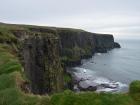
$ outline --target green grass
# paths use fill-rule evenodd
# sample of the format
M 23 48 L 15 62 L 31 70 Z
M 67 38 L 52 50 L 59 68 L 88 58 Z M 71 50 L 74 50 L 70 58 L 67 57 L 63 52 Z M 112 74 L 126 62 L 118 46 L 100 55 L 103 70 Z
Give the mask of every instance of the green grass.
M 99 93 L 89 92 L 77 93 L 77 94 L 73 92 L 69 91 L 65 91 L 65 92 L 53 95 L 51 99 L 52 104 L 55 105 L 135 105 L 135 104 L 132 98 L 130 98 L 132 97 L 126 94 L 115 94 L 107 93 L 103 93 L 97 94 Z
M 10 45 L 8 49 L 7 45 L 4 45 L 0 44 L 0 74 L 9 73 L 16 71 L 21 71 L 21 67 L 22 69 L 21 65 L 15 55 L 13 55 L 11 50 Z
M 22 67 L 16 56 L 15 52 L 13 51 L 11 46 L 6 44 L 0 44 L 0 105 L 50 105 L 49 102 L 49 97 L 45 96 L 40 96 L 29 94 L 25 94 L 25 93 L 21 91 L 20 86 L 25 80 L 23 78 L 21 72 Z M 44 102 L 45 104 L 42 103 Z
M 2 90 L 4 91 L 0 91 L 0 105 L 50 105 L 50 101 L 49 97 L 33 95 L 25 94 L 18 89 L 16 88 L 8 88 L 6 89 Z
M 64 76 L 64 82 L 68 83 L 69 82 L 73 79 L 69 76 L 69 75 L 65 73 Z
M 130 85 L 129 90 L 129 94 L 133 99 L 134 101 L 135 99 L 135 103 L 138 105 L 140 105 L 140 81 L 133 81 Z
M 12 42 L 16 43 L 17 42 L 17 38 L 7 29 L 2 27 L 0 27 L 0 40 L 1 44 L 3 42 Z
M 25 94 L 22 90 L 21 92 L 20 85 L 23 81 L 24 81 L 22 77 L 21 78 L 21 73 L 19 72 L 15 72 L 8 74 L 4 74 L 0 75 L 0 105 L 51 105 L 50 100 L 51 99 L 47 96 L 42 96 L 30 94 Z
M 3 74 L 1 75 L 0 76 L 0 82 L 1 80 L 0 85 L 0 91 L 4 89 L 11 88 L 15 87 L 16 85 L 15 81 L 12 75 L 7 74 Z
M 129 90 L 131 94 L 133 94 L 140 93 L 140 81 L 133 81 L 130 85 L 130 89 Z

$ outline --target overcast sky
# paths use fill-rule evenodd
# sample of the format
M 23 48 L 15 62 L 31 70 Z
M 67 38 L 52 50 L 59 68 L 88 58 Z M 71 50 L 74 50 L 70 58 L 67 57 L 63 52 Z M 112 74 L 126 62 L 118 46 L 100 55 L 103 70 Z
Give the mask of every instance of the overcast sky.
M 140 37 L 140 0 L 0 0 L 0 21 L 2 22 L 11 23 L 28 24 L 43 25 L 48 26 L 67 27 L 78 28 L 93 32 L 106 33 L 111 33 L 115 35 L 115 37 L 123 37 L 124 35 L 135 36 Z

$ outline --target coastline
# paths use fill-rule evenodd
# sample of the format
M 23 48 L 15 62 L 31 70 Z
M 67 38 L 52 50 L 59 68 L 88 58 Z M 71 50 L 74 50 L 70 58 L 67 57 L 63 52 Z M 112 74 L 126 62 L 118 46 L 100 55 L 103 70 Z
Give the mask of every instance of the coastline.
M 85 63 L 90 63 L 91 65 L 96 64 L 96 60 L 95 62 L 91 59 L 95 59 L 94 58 L 91 58 L 87 59 L 83 59 L 83 63 L 80 65 L 78 65 L 74 67 L 67 67 L 67 72 L 72 75 L 72 81 L 73 87 L 73 91 L 77 92 L 84 91 L 88 91 L 105 92 L 110 92 L 115 93 L 113 92 L 117 93 L 115 92 L 119 93 L 118 92 L 124 93 L 128 92 L 128 84 L 122 83 L 119 81 L 115 81 L 108 78 L 102 77 L 103 76 L 98 76 L 94 70 L 95 69 L 91 70 L 83 67 L 81 66 L 87 64 Z M 96 53 L 91 57 L 98 56 L 96 55 L 101 56 L 101 53 Z M 108 53 L 107 53 L 105 54 L 110 54 Z

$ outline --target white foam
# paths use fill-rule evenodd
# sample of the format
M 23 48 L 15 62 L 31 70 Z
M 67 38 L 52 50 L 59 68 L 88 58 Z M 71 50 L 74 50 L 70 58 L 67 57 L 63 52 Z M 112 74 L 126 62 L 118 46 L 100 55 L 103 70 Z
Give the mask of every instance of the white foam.
M 93 81 L 99 84 L 106 84 L 110 83 L 110 80 L 107 79 L 102 77 L 98 77 Z
M 99 89 L 95 92 L 112 92 L 117 91 L 117 89 L 105 88 L 101 89 Z
M 73 69 L 77 70 L 75 71 L 79 73 L 84 73 L 85 74 L 86 72 L 87 75 L 90 74 L 94 75 L 95 73 L 95 72 L 89 69 L 84 68 L 80 67 L 74 67 Z
M 101 54 L 102 53 L 98 53 L 96 54 L 100 56 Z
M 120 82 L 116 82 L 117 85 L 118 83 L 119 88 L 128 87 L 128 85 L 126 84 L 124 84 Z

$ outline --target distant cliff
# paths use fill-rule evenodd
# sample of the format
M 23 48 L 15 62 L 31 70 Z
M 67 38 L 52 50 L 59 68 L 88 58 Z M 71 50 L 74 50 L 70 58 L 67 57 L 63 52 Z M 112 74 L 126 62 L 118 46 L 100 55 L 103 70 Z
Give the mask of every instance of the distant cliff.
M 78 64 L 81 64 L 80 60 L 84 58 L 88 58 L 90 57 L 96 52 L 105 53 L 109 50 L 114 48 L 114 40 L 113 35 L 101 34 L 92 33 L 84 31 L 67 30 L 63 29 L 64 30 L 59 30 L 58 33 L 60 37 L 61 43 L 61 56 L 62 60 L 67 64 L 65 65 L 74 66 Z
M 85 30 L 67 28 L 45 27 L 36 26 L 20 25 L 14 25 L 2 24 L 2 26 L 0 26 L 0 43 L 6 43 L 10 45 L 14 45 L 14 47 L 18 53 L 20 53 L 19 57 L 24 67 L 24 70 L 27 77 L 30 81 L 31 87 L 31 91 L 36 94 L 41 94 L 58 92 L 63 90 L 65 85 L 69 82 L 68 81 L 64 81 L 66 73 L 64 71 L 62 67 L 80 65 L 81 63 L 81 59 L 86 58 L 90 58 L 93 54 L 97 52 L 104 53 L 111 49 L 115 48 L 113 47 L 119 48 L 120 46 L 118 43 L 114 42 L 114 40 L 113 35 L 102 34 L 98 34 L 84 31 Z
M 119 43 L 114 42 L 114 38 L 113 35 L 105 34 L 101 34 L 93 33 L 78 29 L 64 28 L 46 28 L 48 29 L 35 27 L 30 27 L 29 30 L 33 32 L 47 33 L 51 33 L 54 34 L 59 37 L 60 42 L 59 46 L 60 46 L 61 61 L 67 66 L 73 66 L 80 65 L 81 63 L 81 59 L 85 58 L 89 58 L 96 52 L 105 53 L 109 50 L 114 48 L 118 48 Z

